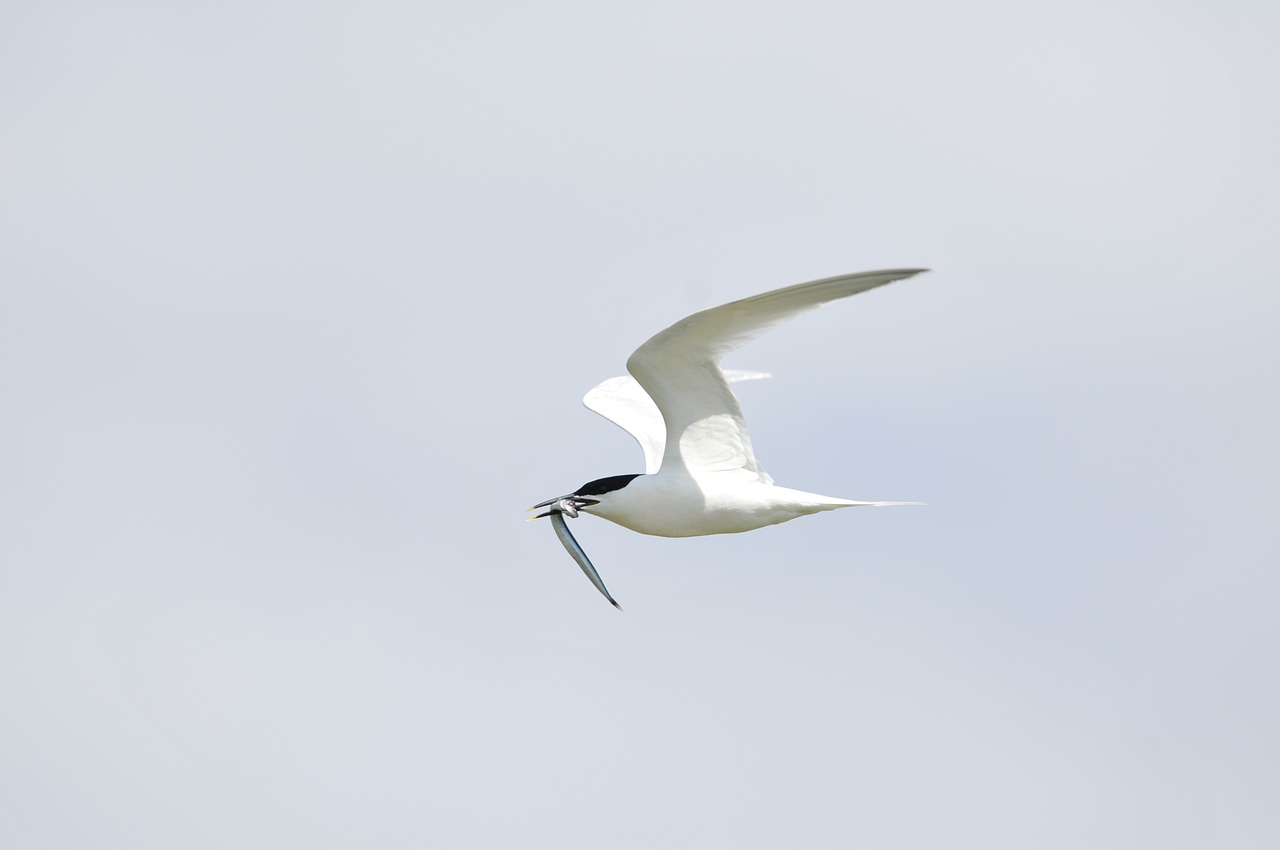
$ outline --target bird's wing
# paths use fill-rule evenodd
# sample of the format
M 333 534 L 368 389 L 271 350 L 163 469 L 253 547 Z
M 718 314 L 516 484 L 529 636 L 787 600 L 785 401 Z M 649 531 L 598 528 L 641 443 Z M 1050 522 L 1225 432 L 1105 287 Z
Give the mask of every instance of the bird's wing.
M 636 380 L 630 376 L 618 376 L 606 380 L 590 390 L 583 398 L 584 406 L 614 423 L 630 434 L 640 445 L 644 454 L 646 475 L 656 473 L 661 466 L 665 444 L 665 423 L 657 406 Z M 769 373 L 744 370 L 723 370 L 724 378 L 730 382 L 768 378 Z
M 696 313 L 683 319 L 649 339 L 632 354 L 626 366 L 660 412 L 664 425 L 664 452 L 660 468 L 699 477 L 714 473 L 734 474 L 752 481 L 772 482 L 755 458 L 741 409 L 718 364 L 722 358 L 774 326 L 818 306 L 918 274 L 925 269 L 896 269 L 833 277 L 768 292 Z

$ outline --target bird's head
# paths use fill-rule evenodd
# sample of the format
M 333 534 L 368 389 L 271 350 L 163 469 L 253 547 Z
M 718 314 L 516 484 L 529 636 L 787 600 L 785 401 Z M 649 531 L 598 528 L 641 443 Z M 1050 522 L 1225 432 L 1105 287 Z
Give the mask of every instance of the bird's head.
M 570 494 L 550 499 L 532 506 L 529 510 L 547 507 L 549 509 L 530 518 L 535 519 L 549 516 L 553 513 L 562 513 L 572 518 L 576 518 L 580 509 L 586 508 L 600 504 L 603 498 L 627 486 L 631 481 L 640 476 L 639 474 L 626 474 L 597 479 L 589 482 Z

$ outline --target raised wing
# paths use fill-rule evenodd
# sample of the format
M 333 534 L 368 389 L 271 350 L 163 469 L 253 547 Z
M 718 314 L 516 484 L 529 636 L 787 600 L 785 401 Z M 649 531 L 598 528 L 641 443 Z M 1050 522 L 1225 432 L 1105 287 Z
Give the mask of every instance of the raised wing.
M 639 444 L 644 454 L 646 474 L 655 474 L 661 466 L 666 438 L 666 428 L 662 415 L 657 406 L 636 380 L 629 376 L 618 376 L 604 381 L 589 391 L 583 398 L 584 406 L 614 423 L 630 434 Z M 741 370 L 723 370 L 723 375 L 728 382 L 768 378 L 770 373 Z
M 723 357 L 778 324 L 821 305 L 921 273 L 925 269 L 896 269 L 833 277 L 768 292 L 696 313 L 661 331 L 638 348 L 629 359 L 626 367 L 659 410 L 664 426 L 663 452 L 660 470 L 702 477 L 713 473 L 738 475 L 746 480 L 772 482 L 755 458 L 741 409 L 718 364 Z

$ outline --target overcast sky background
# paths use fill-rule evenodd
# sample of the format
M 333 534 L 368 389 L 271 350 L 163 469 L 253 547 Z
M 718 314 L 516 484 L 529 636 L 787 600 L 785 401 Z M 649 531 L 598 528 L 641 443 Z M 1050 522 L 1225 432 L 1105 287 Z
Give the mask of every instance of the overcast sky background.
M 1280 845 L 1279 523 L 1280 233 L 1275 2 L 869 3 L 375 3 L 35 3 L 7 5 L 0 57 L 0 846 L 19 848 L 778 848 L 1272 848 Z M 739 388 L 761 460 L 781 484 L 854 499 L 923 499 L 930 507 L 837 512 L 743 535 L 683 540 L 644 538 L 590 517 L 572 526 L 627 613 L 616 613 L 585 580 L 545 523 L 525 524 L 522 508 L 598 477 L 641 470 L 638 447 L 578 402 L 652 333 L 694 310 L 816 277 L 902 265 L 935 270 L 795 320 L 729 362 L 776 376 Z

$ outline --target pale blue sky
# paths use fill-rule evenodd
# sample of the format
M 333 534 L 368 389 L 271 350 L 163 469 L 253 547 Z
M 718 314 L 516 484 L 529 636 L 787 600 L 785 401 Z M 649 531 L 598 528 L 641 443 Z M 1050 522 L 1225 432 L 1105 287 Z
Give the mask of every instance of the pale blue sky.
M 1280 845 L 1277 523 L 1280 218 L 1274 3 L 1003 3 L 299 4 L 35 3 L 8 10 L 0 49 L 0 846 L 30 848 L 778 848 L 1270 848 Z M 762 461 L 781 484 L 855 499 L 923 499 L 929 508 L 838 512 L 744 535 L 683 540 L 644 538 L 590 517 L 572 526 L 627 613 L 610 609 L 526 506 L 603 475 L 641 470 L 638 448 L 578 401 L 649 335 L 689 312 L 764 290 L 838 273 L 919 264 L 935 271 L 800 318 L 741 352 L 729 364 L 775 374 L 739 389 Z

